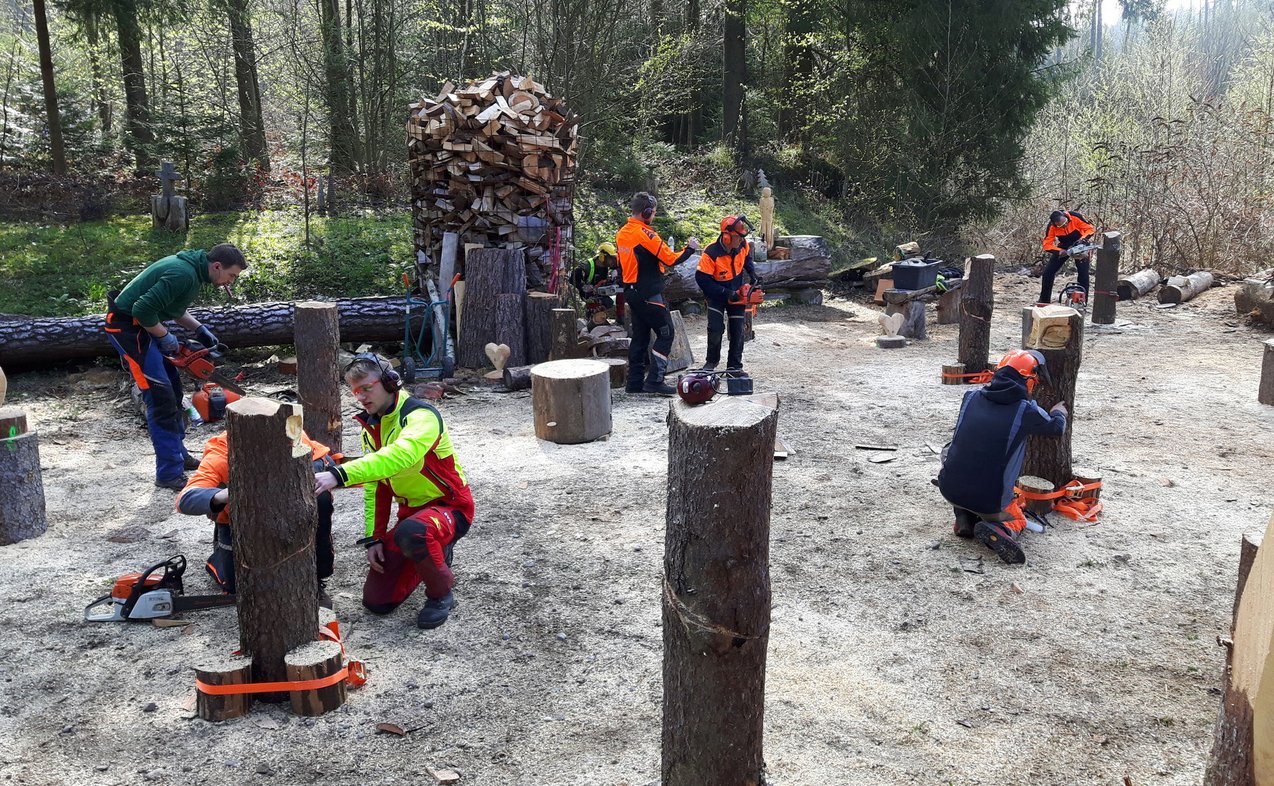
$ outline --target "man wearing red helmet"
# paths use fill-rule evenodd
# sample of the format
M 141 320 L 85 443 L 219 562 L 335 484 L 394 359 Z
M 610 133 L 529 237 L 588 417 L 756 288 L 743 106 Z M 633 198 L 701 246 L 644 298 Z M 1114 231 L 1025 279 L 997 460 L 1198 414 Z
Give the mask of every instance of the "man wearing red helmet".
M 989 385 L 966 393 L 936 484 L 945 499 L 953 505 L 955 514 L 954 533 L 962 538 L 975 538 L 993 550 L 1005 563 L 1025 563 L 1025 556 L 1017 539 L 1026 522 L 1014 501 L 1014 487 L 1024 464 L 1026 439 L 1030 435 L 1063 436 L 1067 427 L 1067 408 L 1060 401 L 1047 413 L 1030 398 L 1040 377 L 1047 379 L 1044 355 L 1032 350 L 1013 350 L 1003 357 Z
M 728 215 L 720 221 L 720 237 L 703 250 L 695 276 L 696 282 L 706 298 L 708 313 L 708 344 L 703 370 L 713 371 L 720 361 L 722 339 L 728 328 L 729 344 L 726 370 L 731 373 L 741 371 L 744 342 L 745 305 L 737 296 L 746 272 L 750 284 L 755 285 L 760 281 L 750 260 L 750 244 L 747 238 L 751 228 L 743 215 Z

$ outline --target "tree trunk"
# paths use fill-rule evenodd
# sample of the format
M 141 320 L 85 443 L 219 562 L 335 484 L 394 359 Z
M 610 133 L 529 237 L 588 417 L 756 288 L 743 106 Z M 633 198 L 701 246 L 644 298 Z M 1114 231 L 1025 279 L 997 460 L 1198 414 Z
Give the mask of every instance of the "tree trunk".
M 245 157 L 249 160 L 256 161 L 261 170 L 270 171 L 270 163 L 266 142 L 254 42 L 251 24 L 249 0 L 225 0 L 235 64 L 235 73 L 240 113 L 240 129 Z
M 1046 479 L 1057 488 L 1073 480 L 1071 445 L 1075 414 L 1074 400 L 1077 375 L 1082 361 L 1084 317 L 1072 308 L 1058 306 L 1032 307 L 1034 322 L 1065 317 L 1065 325 L 1058 324 L 1046 331 L 1031 330 L 1031 339 L 1024 344 L 1024 348 L 1038 350 L 1044 355 L 1050 381 L 1040 380 L 1035 390 L 1034 400 L 1046 411 L 1060 401 L 1064 402 L 1068 411 L 1067 429 L 1062 436 L 1030 436 L 1028 440 L 1023 473 Z
M 1097 262 L 1094 277 L 1094 288 L 1092 302 L 1092 323 L 1097 324 L 1114 324 L 1116 315 L 1117 282 L 1121 251 L 1121 236 L 1119 232 L 1106 232 L 1103 236 L 1102 247 L 1096 251 Z
M 724 79 L 722 92 L 723 100 L 723 141 L 731 150 L 744 151 L 747 147 L 743 123 L 744 99 L 744 86 L 747 80 L 745 39 L 746 33 L 746 0 L 726 0 L 723 24 L 724 43 L 723 47 Z
M 300 441 L 303 417 L 299 406 L 251 396 L 227 405 L 227 426 L 229 458 L 230 515 L 235 524 L 233 534 L 241 649 L 253 657 L 253 673 L 255 681 L 275 681 L 287 678 L 284 659 L 288 652 L 315 639 L 318 629 L 318 604 L 314 538 L 316 510 L 310 449 Z
M 531 369 L 532 405 L 536 437 L 559 444 L 575 444 L 593 441 L 610 433 L 612 429 L 610 371 L 608 365 L 595 360 L 571 359 L 538 364 Z
M 474 248 L 467 256 L 465 266 L 465 289 L 464 317 L 460 330 L 457 349 L 457 365 L 467 368 L 483 368 L 487 363 L 484 349 L 487 343 L 499 343 L 497 328 L 497 296 L 503 294 L 518 294 L 520 308 L 526 292 L 525 262 L 522 249 Z
M 1264 341 L 1264 348 L 1260 381 L 1258 392 L 1258 402 L 1267 405 L 1274 405 L 1274 339 Z
M 692 406 L 674 399 L 669 417 L 668 479 L 663 602 L 664 670 L 662 753 L 663 786 L 700 786 L 704 784 L 760 784 L 764 777 L 762 748 L 765 670 L 770 622 L 769 529 L 773 459 L 778 413 L 775 407 L 741 397 L 730 397 L 709 406 Z
M 525 325 L 525 309 L 526 295 L 522 293 L 497 294 L 495 304 L 495 340 L 497 344 L 503 344 L 509 347 L 510 351 L 507 363 L 513 365 L 523 365 L 527 364 Z
M 36 432 L 27 430 L 26 414 L 18 407 L 0 407 L 0 488 L 4 492 L 0 496 L 0 545 L 7 545 L 39 536 L 47 530 L 46 509 L 39 455 L 38 436 Z
M 763 280 L 762 288 L 767 292 L 787 290 L 822 289 L 830 284 L 831 257 L 812 254 L 788 260 L 767 260 L 754 265 L 756 272 Z M 695 265 L 684 263 L 673 268 L 665 282 L 664 296 L 667 302 L 674 304 L 686 299 L 702 299 L 703 295 L 694 279 Z
M 961 287 L 958 361 L 964 365 L 966 373 L 979 373 L 989 368 L 989 355 L 991 320 L 994 307 L 993 289 L 995 257 L 983 254 L 970 258 L 966 266 L 965 282 Z
M 35 18 L 40 65 L 48 131 L 54 175 L 59 176 L 65 175 L 67 170 L 56 91 L 48 25 L 44 0 L 33 0 L 33 9 Z
M 805 137 L 803 118 L 809 117 L 805 107 L 801 105 L 801 98 L 808 88 L 815 64 L 813 44 L 813 37 L 824 20 L 814 0 L 793 0 L 783 6 L 786 13 L 783 45 L 785 94 L 778 116 L 778 132 L 786 141 L 797 141 Z
M 355 170 L 356 141 L 353 114 L 350 110 L 351 91 L 348 59 L 341 31 L 339 0 L 320 0 L 320 33 L 323 45 L 323 54 L 326 89 L 325 95 L 329 119 L 330 168 L 335 176 L 347 176 Z
M 92 96 L 101 126 L 102 137 L 109 137 L 112 129 L 112 106 L 105 85 L 105 77 L 103 71 L 101 46 L 99 42 L 99 11 L 94 10 L 85 13 L 82 20 L 88 49 L 90 67 Z
M 1152 269 L 1147 268 L 1125 277 L 1121 277 L 1117 283 L 1117 293 L 1119 301 L 1133 300 L 1150 292 L 1160 283 L 1161 279 L 1158 273 Z
M 1203 271 L 1194 273 L 1188 276 L 1174 276 L 1169 278 L 1159 292 L 1159 303 L 1185 303 L 1212 286 L 1214 278 L 1210 272 Z
M 145 83 L 145 67 L 141 52 L 141 33 L 138 25 L 137 6 L 129 0 L 113 0 L 111 9 L 116 21 L 126 104 L 125 127 L 125 145 L 134 156 L 137 174 L 150 174 L 156 164 L 152 148 L 155 141 L 152 129 Z
M 103 332 L 103 317 L 99 315 L 64 318 L 38 318 L 0 314 L 0 361 L 13 371 L 20 367 L 64 360 L 116 355 Z M 289 302 L 271 302 L 251 305 L 190 310 L 193 315 L 214 330 L 221 341 L 232 348 L 284 344 L 294 341 L 294 304 Z M 401 297 L 369 297 L 337 300 L 341 337 L 348 342 L 402 341 L 405 300 Z M 179 326 L 169 324 L 175 334 L 182 339 L 194 337 Z M 427 316 L 417 311 L 417 318 L 423 319 Z
M 551 349 L 553 337 L 552 312 L 558 306 L 559 300 L 556 295 L 540 292 L 531 292 L 527 294 L 525 307 L 526 321 L 527 364 L 533 364 L 548 361 Z
M 338 358 L 340 338 L 339 313 L 335 303 L 309 301 L 295 307 L 294 340 L 297 361 L 297 389 L 303 409 L 305 429 L 309 436 L 335 452 L 342 452 L 341 375 Z

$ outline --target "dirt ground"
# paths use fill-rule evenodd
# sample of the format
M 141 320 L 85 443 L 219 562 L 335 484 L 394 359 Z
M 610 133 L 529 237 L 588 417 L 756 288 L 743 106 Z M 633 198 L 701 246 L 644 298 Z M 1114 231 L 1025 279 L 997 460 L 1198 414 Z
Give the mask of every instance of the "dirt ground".
M 1219 288 L 1182 307 L 1159 311 L 1150 303 L 1121 304 L 1116 327 L 1089 329 L 1078 389 L 1074 460 L 1103 470 L 1106 511 L 1097 525 L 1081 526 L 1055 516 L 1057 527 L 1025 537 L 1028 565 L 1010 566 L 950 533 L 949 512 L 930 483 L 939 461 L 925 445 L 947 441 L 963 388 L 938 384 L 940 365 L 955 358 L 957 327 L 930 325 L 930 339 L 899 350 L 875 349 L 876 310 L 839 298 L 821 306 L 764 308 L 745 358 L 761 391 L 780 393 L 779 429 L 796 453 L 774 467 L 771 568 L 774 604 L 767 681 L 765 756 L 770 784 L 1124 784 L 1198 784 L 1211 742 L 1223 652 L 1214 639 L 1228 631 L 1240 535 L 1264 530 L 1274 496 L 1268 487 L 1274 411 L 1255 402 L 1264 335 L 1234 318 L 1231 288 Z M 21 784 L 251 783 L 429 784 L 426 766 L 456 769 L 466 784 L 655 784 L 659 778 L 661 641 L 659 595 L 663 549 L 668 400 L 616 393 L 611 438 L 583 446 L 557 446 L 534 439 L 528 394 L 482 390 L 441 402 L 477 500 L 477 522 L 456 550 L 458 611 L 441 630 L 415 629 L 416 599 L 386 619 L 362 611 L 361 492 L 337 493 L 337 573 L 329 583 L 353 654 L 367 663 L 371 678 L 337 713 L 301 720 L 283 707 L 258 705 L 248 717 L 216 725 L 194 718 L 193 661 L 237 646 L 235 615 L 230 608 L 193 613 L 188 628 L 83 623 L 82 608 L 122 573 L 182 552 L 192 561 L 188 592 L 212 591 L 199 567 L 209 548 L 210 524 L 173 511 L 173 493 L 152 486 L 152 455 L 116 372 L 108 364 L 82 375 L 24 374 L 11 380 L 11 401 L 25 407 L 40 433 L 50 530 L 39 539 L 1 548 L 0 779 Z M 998 284 L 991 353 L 1014 348 L 1036 281 L 1009 273 Z M 897 459 L 876 465 L 854 443 L 897 444 Z M 687 319 L 697 357 L 703 353 L 704 318 Z M 406 738 L 375 733 L 381 721 L 410 730 Z M 213 430 L 203 425 L 187 439 L 193 449 Z

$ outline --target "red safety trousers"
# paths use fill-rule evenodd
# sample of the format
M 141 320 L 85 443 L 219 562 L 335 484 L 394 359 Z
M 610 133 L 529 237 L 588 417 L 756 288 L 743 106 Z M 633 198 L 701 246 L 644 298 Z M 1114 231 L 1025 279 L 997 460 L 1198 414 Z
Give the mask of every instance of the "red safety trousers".
M 454 584 L 454 576 L 450 567 L 450 547 L 468 531 L 469 523 L 462 512 L 455 507 L 439 504 L 416 507 L 400 504 L 398 508 L 398 522 L 383 536 L 384 552 L 383 573 L 370 568 L 363 589 L 363 603 L 371 612 L 387 614 L 407 599 L 422 581 L 425 585 L 427 598 L 440 600 L 450 593 Z

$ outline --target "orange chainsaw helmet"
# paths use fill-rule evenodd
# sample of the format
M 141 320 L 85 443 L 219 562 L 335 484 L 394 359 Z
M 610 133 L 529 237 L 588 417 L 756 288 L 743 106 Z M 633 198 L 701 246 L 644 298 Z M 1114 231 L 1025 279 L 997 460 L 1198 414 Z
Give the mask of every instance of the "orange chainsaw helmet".
M 690 372 L 680 377 L 676 386 L 678 395 L 688 404 L 692 405 L 705 403 L 713 398 L 716 393 L 714 379 L 710 374 L 702 372 Z
M 1025 379 L 1028 395 L 1033 394 L 1035 388 L 1041 378 L 1046 382 L 1050 381 L 1047 371 L 1045 358 L 1039 351 L 1016 349 L 1003 355 L 996 370 L 1009 367 L 1014 369 Z
M 744 238 L 752 229 L 746 217 L 742 215 L 730 215 L 723 218 L 720 223 L 720 230 L 721 234 L 732 233 Z

